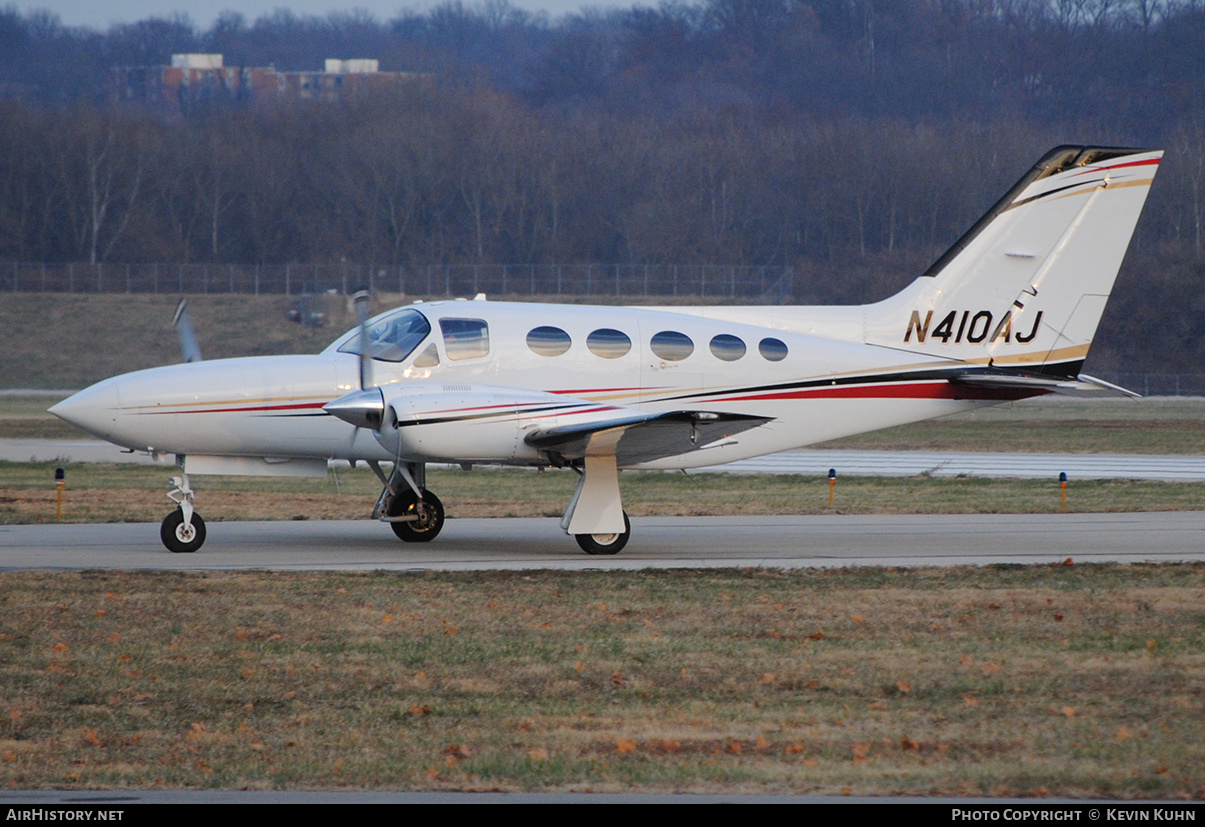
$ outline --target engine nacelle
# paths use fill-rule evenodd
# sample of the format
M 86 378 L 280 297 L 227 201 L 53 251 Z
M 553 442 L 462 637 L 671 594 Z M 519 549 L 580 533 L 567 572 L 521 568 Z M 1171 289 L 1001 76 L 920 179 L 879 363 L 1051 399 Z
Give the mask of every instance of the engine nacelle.
M 381 445 L 399 458 L 410 461 L 486 462 L 539 461 L 540 453 L 524 442 L 524 435 L 533 428 L 555 422 L 558 412 L 574 410 L 578 405 L 552 394 L 484 385 L 422 383 L 382 388 L 385 400 L 385 416 L 377 435 Z

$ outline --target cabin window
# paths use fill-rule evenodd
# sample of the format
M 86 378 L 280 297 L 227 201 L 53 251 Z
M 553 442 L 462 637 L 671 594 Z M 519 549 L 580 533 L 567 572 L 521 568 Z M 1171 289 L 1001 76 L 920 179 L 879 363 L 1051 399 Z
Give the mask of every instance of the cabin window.
M 631 340 L 626 334 L 619 330 L 603 328 L 593 331 L 586 339 L 587 348 L 596 355 L 602 358 L 612 359 L 619 358 L 627 354 L 631 348 Z
M 445 318 L 438 320 L 444 339 L 444 350 L 448 360 L 461 360 L 486 356 L 489 352 L 489 336 L 487 322 L 479 319 Z
M 759 351 L 763 358 L 769 361 L 775 362 L 783 360 L 788 355 L 788 349 L 786 344 L 777 338 L 768 337 L 761 340 L 759 344 Z
M 529 348 L 538 355 L 550 357 L 558 356 L 568 351 L 571 346 L 572 341 L 568 333 L 559 328 L 551 326 L 539 326 L 528 333 L 526 341 Z
M 742 339 L 736 336 L 728 334 L 721 334 L 712 338 L 710 342 L 710 350 L 715 357 L 723 361 L 732 362 L 740 359 L 746 354 L 746 346 Z
M 674 331 L 662 331 L 653 336 L 650 343 L 651 349 L 656 356 L 667 361 L 680 361 L 685 359 L 693 353 L 694 343 L 687 335 Z
M 438 366 L 440 363 L 438 352 L 435 342 L 431 342 L 427 347 L 415 360 L 413 364 L 415 367 L 426 368 Z
M 429 335 L 431 328 L 425 316 L 413 309 L 405 309 L 377 321 L 368 327 L 369 355 L 374 359 L 392 362 L 402 362 Z M 358 334 L 348 340 L 338 351 L 343 353 L 360 354 L 362 337 Z

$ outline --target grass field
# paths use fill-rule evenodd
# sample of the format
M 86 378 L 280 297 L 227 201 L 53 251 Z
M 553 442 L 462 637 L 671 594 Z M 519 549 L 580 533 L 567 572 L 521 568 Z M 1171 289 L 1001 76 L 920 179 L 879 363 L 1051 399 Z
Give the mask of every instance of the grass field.
M 1199 799 L 1205 794 L 1205 565 L 1000 567 L 986 569 L 601 573 L 349 574 L 241 573 L 0 573 L 0 771 L 10 788 L 224 788 L 761 792 Z
M 1069 398 L 1048 398 L 1001 405 L 973 412 L 866 434 L 830 443 L 828 447 L 892 450 L 941 450 L 1027 452 L 1169 454 L 1199 455 L 1205 453 L 1205 400 L 1194 398 L 1169 398 L 1085 400 Z
M 171 323 L 179 296 L 147 295 L 25 294 L 6 295 L 0 309 L 0 388 L 77 389 L 120 373 L 181 361 L 180 348 Z M 355 322 L 344 320 L 345 308 L 337 296 L 329 300 L 330 327 L 313 330 L 288 321 L 288 310 L 298 304 L 295 296 L 190 296 L 188 309 L 205 358 L 293 353 L 316 353 Z

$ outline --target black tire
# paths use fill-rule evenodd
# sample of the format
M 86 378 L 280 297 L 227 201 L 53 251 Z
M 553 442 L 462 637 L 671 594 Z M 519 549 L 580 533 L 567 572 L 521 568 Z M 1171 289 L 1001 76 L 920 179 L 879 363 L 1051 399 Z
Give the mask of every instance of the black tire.
M 161 525 L 161 540 L 166 548 L 173 553 L 194 553 L 204 544 L 206 537 L 206 530 L 204 520 L 194 511 L 191 520 L 192 532 L 185 532 L 184 527 L 184 517 L 181 509 L 176 509 L 165 517 Z
M 615 555 L 625 547 L 630 537 L 630 522 L 625 510 L 624 515 L 624 530 L 622 534 L 601 535 L 597 534 L 593 535 L 583 534 L 574 535 L 575 540 L 585 553 L 592 555 Z
M 389 523 L 397 537 L 405 542 L 429 542 L 439 535 L 444 523 L 444 511 L 441 501 L 431 492 L 424 488 L 421 508 L 414 493 L 407 489 L 392 498 L 387 511 L 388 516 L 407 516 L 418 512 L 420 519 L 412 521 Z

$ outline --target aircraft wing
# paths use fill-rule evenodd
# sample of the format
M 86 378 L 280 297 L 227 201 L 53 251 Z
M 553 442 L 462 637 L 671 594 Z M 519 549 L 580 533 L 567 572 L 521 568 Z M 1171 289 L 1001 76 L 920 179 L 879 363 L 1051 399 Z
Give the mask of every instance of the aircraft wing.
M 609 419 L 536 430 L 525 436 L 526 443 L 536 448 L 558 454 L 567 459 L 577 459 L 589 456 L 615 455 L 618 466 L 628 466 L 699 450 L 713 443 L 771 421 L 769 417 L 724 413 L 681 411 L 657 414 L 624 411 Z

